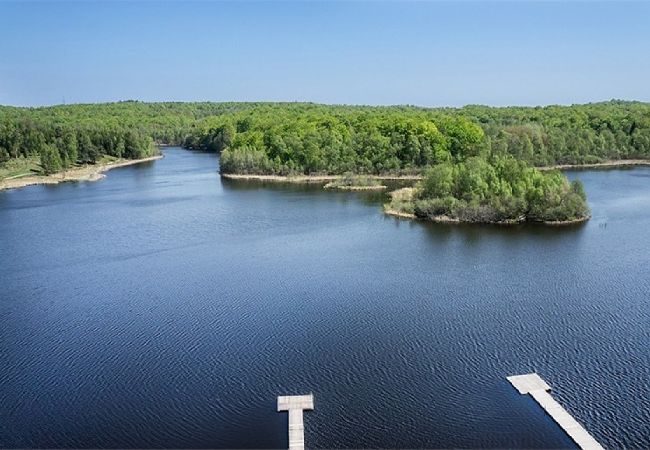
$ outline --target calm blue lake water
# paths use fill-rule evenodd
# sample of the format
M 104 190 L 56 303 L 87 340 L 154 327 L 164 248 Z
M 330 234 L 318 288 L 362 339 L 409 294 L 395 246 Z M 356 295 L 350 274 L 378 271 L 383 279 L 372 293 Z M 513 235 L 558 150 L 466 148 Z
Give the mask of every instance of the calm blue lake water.
M 650 448 L 650 168 L 570 173 L 585 182 L 594 218 L 584 226 L 557 229 L 540 227 L 448 226 L 405 221 L 382 215 L 382 194 L 324 192 L 320 187 L 220 181 L 216 155 L 167 148 L 164 160 L 111 171 L 102 182 L 33 187 L 0 193 L 0 447 L 223 447 L 278 448 L 287 446 L 287 415 L 275 411 L 276 395 L 314 393 L 317 409 L 304 415 L 308 447 L 573 447 L 572 442 L 530 397 L 517 394 L 504 377 L 536 370 L 553 388 L 553 394 L 604 446 Z

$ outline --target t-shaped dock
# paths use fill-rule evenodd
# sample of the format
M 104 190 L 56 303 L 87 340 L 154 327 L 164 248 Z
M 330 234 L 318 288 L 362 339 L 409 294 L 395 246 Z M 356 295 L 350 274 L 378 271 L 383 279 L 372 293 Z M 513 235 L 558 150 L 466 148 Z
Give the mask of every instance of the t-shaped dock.
M 581 449 L 588 450 L 603 450 L 602 446 L 557 402 L 553 398 L 547 391 L 551 390 L 550 386 L 534 372 L 530 374 L 520 375 L 507 377 L 508 381 L 517 389 L 520 394 L 530 394 L 542 407 L 560 426 L 574 441 Z
M 304 450 L 304 435 L 303 410 L 313 410 L 314 406 L 313 394 L 308 395 L 290 396 L 279 396 L 277 399 L 277 408 L 278 412 L 283 411 L 288 411 L 289 416 L 288 420 L 289 446 L 290 450 Z

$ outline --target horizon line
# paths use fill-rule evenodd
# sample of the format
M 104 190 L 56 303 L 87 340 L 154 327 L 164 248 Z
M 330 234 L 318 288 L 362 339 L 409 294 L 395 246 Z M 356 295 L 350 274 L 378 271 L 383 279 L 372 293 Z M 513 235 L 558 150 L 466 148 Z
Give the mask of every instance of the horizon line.
M 635 103 L 648 104 L 650 101 L 632 99 L 611 98 L 584 102 L 531 104 L 498 104 L 468 103 L 460 105 L 423 105 L 412 103 L 379 104 L 361 103 L 330 103 L 307 100 L 193 100 L 146 100 L 132 99 L 86 102 L 68 102 L 34 105 L 0 104 L 1 108 L 38 109 L 72 106 L 105 105 L 124 103 L 135 103 L 154 104 L 173 103 L 180 104 L 203 103 L 225 104 L 229 103 L 236 104 L 298 104 L 326 106 L 369 107 L 377 108 L 388 107 L 406 107 L 428 109 L 460 109 L 474 106 L 494 108 L 506 108 L 510 107 L 533 108 L 554 107 L 552 106 L 566 107 L 608 103 Z

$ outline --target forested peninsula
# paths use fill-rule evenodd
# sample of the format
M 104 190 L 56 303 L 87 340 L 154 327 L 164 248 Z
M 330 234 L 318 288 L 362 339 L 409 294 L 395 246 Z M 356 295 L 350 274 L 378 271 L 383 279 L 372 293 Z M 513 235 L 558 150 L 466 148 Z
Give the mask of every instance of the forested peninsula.
M 106 158 L 135 160 L 153 156 L 157 151 L 156 144 L 180 145 L 190 149 L 221 152 L 221 174 L 284 177 L 347 175 L 339 187 L 355 188 L 349 180 L 383 177 L 422 177 L 408 194 L 394 195 L 388 209 L 404 215 L 436 220 L 507 223 L 528 221 L 560 223 L 584 220 L 589 214 L 581 184 L 571 183 L 557 170 L 537 170 L 548 166 L 623 164 L 630 159 L 641 165 L 650 159 L 650 103 L 616 101 L 572 106 L 427 108 L 408 106 L 381 107 L 322 105 L 306 103 L 148 103 L 129 101 L 105 104 L 84 104 L 34 108 L 0 107 L 0 179 L 52 174 L 82 165 L 94 165 Z

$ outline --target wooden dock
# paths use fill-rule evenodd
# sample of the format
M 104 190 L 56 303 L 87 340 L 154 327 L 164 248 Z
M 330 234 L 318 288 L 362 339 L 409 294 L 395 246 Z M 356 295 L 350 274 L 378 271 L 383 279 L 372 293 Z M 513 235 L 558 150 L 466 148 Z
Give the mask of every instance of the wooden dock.
M 313 410 L 314 406 L 313 394 L 308 395 L 288 396 L 279 396 L 277 399 L 277 411 L 288 411 L 289 417 L 288 423 L 289 443 L 289 450 L 304 450 L 304 433 L 303 410 Z
M 581 449 L 588 450 L 603 450 L 602 446 L 548 393 L 551 389 L 545 381 L 535 373 L 512 376 L 507 377 L 508 381 L 517 389 L 520 394 L 530 394 L 542 407 L 575 442 Z

